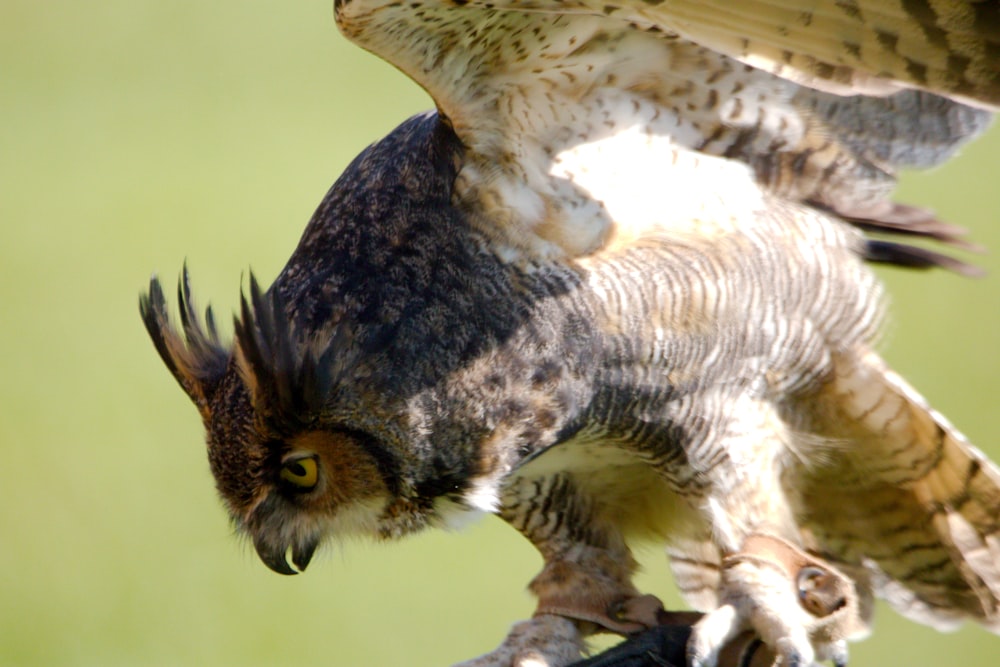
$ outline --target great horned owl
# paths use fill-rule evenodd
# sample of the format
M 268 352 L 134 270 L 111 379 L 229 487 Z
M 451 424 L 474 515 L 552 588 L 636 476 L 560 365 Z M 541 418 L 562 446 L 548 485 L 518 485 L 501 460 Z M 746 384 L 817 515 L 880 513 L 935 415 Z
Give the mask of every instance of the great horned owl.
M 335 17 L 346 36 L 401 68 L 430 92 L 439 109 L 409 120 L 358 157 L 325 197 L 286 267 L 267 291 L 251 279 L 230 345 L 220 340 L 211 316 L 198 317 L 185 274 L 179 289 L 181 324 L 175 329 L 156 279 L 141 300 L 142 316 L 160 355 L 202 414 L 212 472 L 233 519 L 271 569 L 288 575 L 305 568 L 321 540 L 350 534 L 392 539 L 475 510 L 499 515 L 532 541 L 546 561 L 530 588 L 539 598 L 537 614 L 476 665 L 567 664 L 578 655 L 584 636 L 601 628 L 627 634 L 657 621 L 658 601 L 634 589 L 630 539 L 662 539 L 686 600 L 709 613 L 695 627 L 688 650 L 694 665 L 711 665 L 727 638 L 751 628 L 790 666 L 846 657 L 845 639 L 865 631 L 875 595 L 910 617 L 939 628 L 970 618 L 1000 630 L 1000 473 L 881 359 L 872 347 L 882 317 L 882 290 L 865 261 L 964 269 L 945 255 L 863 235 L 872 229 L 958 242 L 952 230 L 929 213 L 891 202 L 896 168 L 934 166 L 983 129 L 1000 98 L 1000 5 L 994 2 L 873 0 L 792 2 L 473 0 L 338 0 Z M 848 585 L 827 623 L 807 601 L 814 570 Z M 775 568 L 779 551 L 802 568 Z

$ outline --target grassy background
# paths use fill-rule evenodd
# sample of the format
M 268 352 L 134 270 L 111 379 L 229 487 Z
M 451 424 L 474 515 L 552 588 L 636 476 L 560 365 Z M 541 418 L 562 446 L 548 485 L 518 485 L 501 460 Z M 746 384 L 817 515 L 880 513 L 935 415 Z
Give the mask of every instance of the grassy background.
M 265 282 L 277 273 L 322 194 L 355 153 L 430 102 L 426 96 L 390 67 L 347 43 L 334 29 L 329 0 L 289 3 L 276 0 L 150 2 L 141 0 L 50 1 L 3 0 L 0 11 L 0 490 L 0 665 L 443 665 L 491 649 L 511 622 L 530 613 L 532 603 L 522 588 L 540 563 L 528 543 L 493 519 L 456 534 L 430 534 L 390 548 L 354 543 L 327 554 L 302 577 L 272 575 L 231 533 L 211 486 L 197 414 L 157 358 L 139 322 L 135 297 L 153 270 L 171 281 L 187 257 L 201 298 L 227 314 L 236 303 L 241 272 L 251 265 Z M 1000 457 L 997 397 L 1000 386 L 1000 264 L 994 254 L 981 259 L 994 276 L 977 282 L 946 275 L 885 272 L 894 298 L 895 323 L 886 340 L 890 360 L 994 458 Z M 935 208 L 947 218 L 969 226 L 982 243 L 1000 248 L 998 160 L 1000 133 L 994 132 L 944 169 L 905 179 L 900 198 Z M 975 627 L 944 637 L 882 611 L 874 638 L 854 648 L 854 665 L 996 665 L 1000 641 Z M 642 584 L 677 605 L 661 555 L 650 551 Z

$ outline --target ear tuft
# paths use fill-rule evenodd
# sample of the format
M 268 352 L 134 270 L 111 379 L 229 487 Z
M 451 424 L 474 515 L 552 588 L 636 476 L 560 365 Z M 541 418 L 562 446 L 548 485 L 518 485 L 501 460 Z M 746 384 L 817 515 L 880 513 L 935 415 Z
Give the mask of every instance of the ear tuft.
M 255 411 L 259 417 L 267 421 L 269 428 L 279 433 L 293 432 L 307 425 L 322 411 L 334 385 L 333 358 L 341 338 L 332 330 L 302 331 L 296 325 L 286 301 L 275 286 L 264 292 L 251 271 L 249 278 L 249 294 L 242 294 L 239 316 L 234 320 L 236 362 L 244 381 L 250 390 Z
M 140 295 L 139 306 L 143 322 L 161 358 L 182 387 L 198 408 L 203 418 L 207 419 L 211 397 L 226 371 L 231 352 L 220 341 L 211 307 L 206 309 L 203 323 L 196 310 L 191 294 L 188 269 L 185 263 L 178 285 L 178 296 L 181 327 L 179 332 L 171 323 L 164 294 L 160 282 L 155 275 L 151 278 L 148 291 Z

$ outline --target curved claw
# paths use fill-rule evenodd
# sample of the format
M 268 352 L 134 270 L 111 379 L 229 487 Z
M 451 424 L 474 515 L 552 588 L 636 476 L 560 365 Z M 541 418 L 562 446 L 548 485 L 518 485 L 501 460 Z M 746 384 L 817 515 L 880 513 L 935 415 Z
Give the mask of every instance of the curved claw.
M 704 616 L 692 629 L 692 633 L 688 643 L 688 660 L 690 667 L 713 667 L 717 664 L 720 650 L 724 645 L 747 627 L 745 619 L 740 617 L 734 605 L 725 604 Z
M 809 667 L 815 662 L 816 654 L 804 630 L 801 634 L 796 632 L 789 636 L 783 637 L 776 642 L 774 648 L 779 657 L 779 664 L 788 667 Z
M 849 656 L 848 646 L 846 640 L 840 640 L 830 645 L 829 658 L 835 667 L 847 667 Z
M 635 597 L 631 597 L 613 605 L 608 611 L 607 617 L 620 623 L 624 626 L 627 624 L 639 628 L 624 634 L 630 634 L 658 626 L 661 621 L 661 615 L 664 611 L 663 603 L 656 597 L 648 594 Z M 609 627 L 613 632 L 617 629 Z M 601 624 L 606 626 L 606 622 Z

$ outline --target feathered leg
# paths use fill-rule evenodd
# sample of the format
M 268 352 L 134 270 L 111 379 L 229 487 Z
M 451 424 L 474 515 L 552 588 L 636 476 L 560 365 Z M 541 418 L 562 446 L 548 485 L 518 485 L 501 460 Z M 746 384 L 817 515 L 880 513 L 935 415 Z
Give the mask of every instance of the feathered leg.
M 662 604 L 654 596 L 640 595 L 630 581 L 637 565 L 620 534 L 609 522 L 602 520 L 592 501 L 577 488 L 570 475 L 560 474 L 549 477 L 517 480 L 505 494 L 502 517 L 527 537 L 540 551 L 546 563 L 529 587 L 539 600 L 534 618 L 516 625 L 497 650 L 461 665 L 467 667 L 559 667 L 580 659 L 586 636 L 605 630 L 626 635 L 658 625 Z
M 700 406 L 702 420 L 715 426 L 687 446 L 688 464 L 713 483 L 703 486 L 700 497 L 690 501 L 699 507 L 705 524 L 711 527 L 711 538 L 723 559 L 716 579 L 715 606 L 695 627 L 688 647 L 693 666 L 715 665 L 722 646 L 744 631 L 753 631 L 778 654 L 781 665 L 808 665 L 818 658 L 846 662 L 846 638 L 861 626 L 853 583 L 826 563 L 805 554 L 796 519 L 780 480 L 790 452 L 796 447 L 795 436 L 763 389 L 744 388 L 741 393 L 731 389 L 719 397 L 691 396 L 692 406 Z M 704 412 L 704 406 L 719 406 L 716 411 Z

